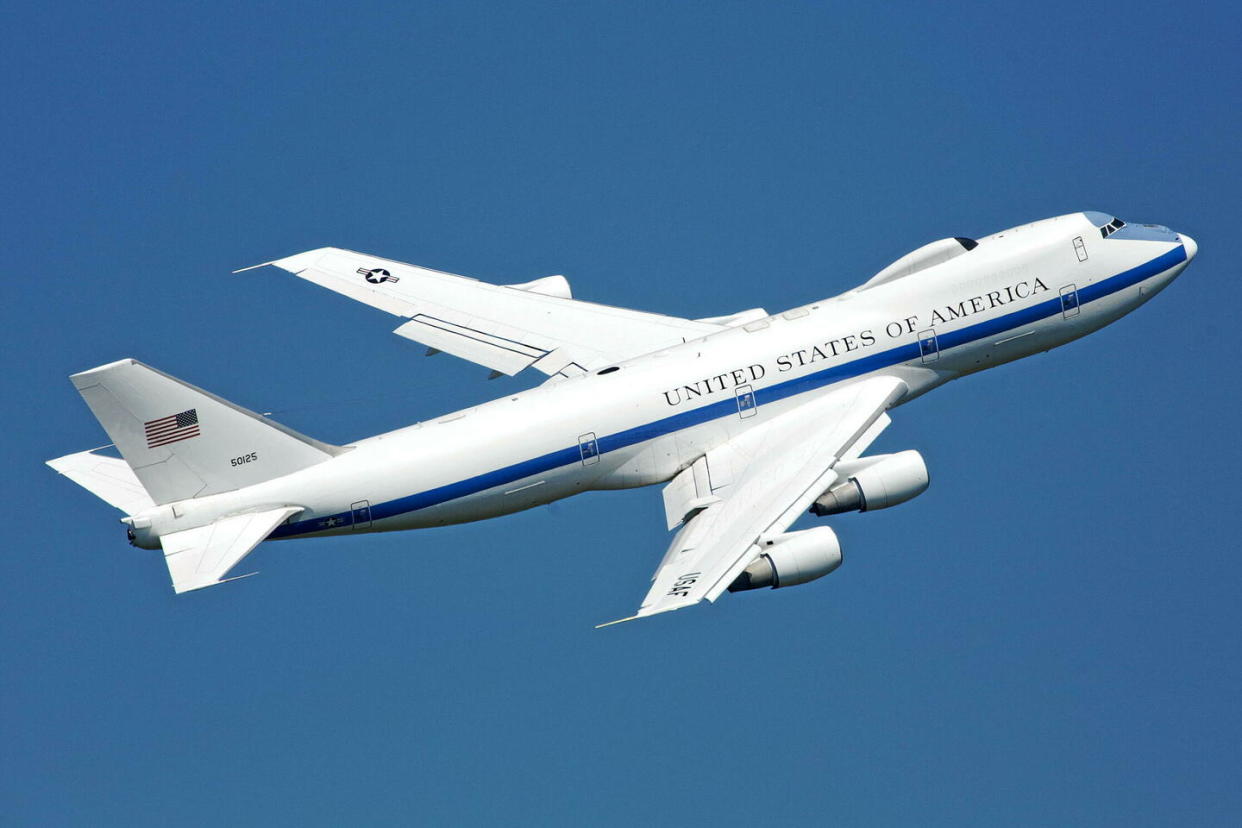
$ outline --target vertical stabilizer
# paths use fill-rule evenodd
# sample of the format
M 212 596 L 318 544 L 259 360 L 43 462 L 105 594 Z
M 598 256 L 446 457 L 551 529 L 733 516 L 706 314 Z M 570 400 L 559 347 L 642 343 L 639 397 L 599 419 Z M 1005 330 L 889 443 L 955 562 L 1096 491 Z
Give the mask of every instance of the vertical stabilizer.
M 126 359 L 70 376 L 73 383 L 154 502 L 158 504 L 234 490 L 298 471 L 337 455 L 342 449 L 321 443 L 134 360 Z

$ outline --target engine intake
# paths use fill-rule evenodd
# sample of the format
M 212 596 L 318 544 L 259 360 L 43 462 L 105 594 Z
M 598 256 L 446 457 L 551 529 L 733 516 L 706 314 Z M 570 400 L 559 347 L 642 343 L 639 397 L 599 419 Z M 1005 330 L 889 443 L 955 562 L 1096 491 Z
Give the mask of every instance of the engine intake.
M 889 455 L 878 455 L 838 464 L 838 472 L 847 480 L 830 489 L 818 498 L 809 510 L 814 514 L 824 516 L 853 511 L 868 511 L 887 508 L 903 503 L 922 493 L 928 488 L 930 480 L 926 463 L 917 451 L 909 450 Z
M 766 544 L 763 554 L 749 565 L 728 588 L 731 593 L 765 587 L 780 588 L 809 582 L 830 573 L 840 566 L 843 556 L 836 534 L 829 527 L 819 527 L 808 530 L 783 534 Z

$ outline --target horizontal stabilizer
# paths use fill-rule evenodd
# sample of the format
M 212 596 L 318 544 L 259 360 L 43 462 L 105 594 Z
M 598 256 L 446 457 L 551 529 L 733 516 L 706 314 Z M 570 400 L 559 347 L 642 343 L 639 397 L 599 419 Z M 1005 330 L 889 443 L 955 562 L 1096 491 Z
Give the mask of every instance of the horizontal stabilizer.
M 111 505 L 130 515 L 146 510 L 155 505 L 143 486 L 126 462 L 119 458 L 98 455 L 90 451 L 84 451 L 47 461 L 47 465 L 86 489 Z
M 212 586 L 225 581 L 224 576 L 280 524 L 290 517 L 304 510 L 300 507 L 282 507 L 266 511 L 223 518 L 209 525 L 162 535 L 161 542 L 174 589 L 177 594 Z

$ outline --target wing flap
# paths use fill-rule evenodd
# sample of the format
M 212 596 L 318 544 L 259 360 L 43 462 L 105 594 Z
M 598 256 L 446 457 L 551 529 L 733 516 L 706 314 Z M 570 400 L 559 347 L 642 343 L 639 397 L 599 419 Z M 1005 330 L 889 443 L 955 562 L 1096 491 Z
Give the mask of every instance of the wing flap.
M 395 329 L 394 333 L 441 351 L 509 375 L 515 374 L 546 356 L 550 351 L 524 344 L 532 338 L 501 324 L 478 323 L 464 318 L 461 323 L 419 312 L 407 322 Z M 450 314 L 441 312 L 444 317 Z
M 670 531 L 683 522 L 704 509 L 720 501 L 719 497 L 713 494 L 711 481 L 708 468 L 708 457 L 704 456 L 681 472 L 664 488 L 663 493 L 667 527 Z
M 302 507 L 291 506 L 223 518 L 205 526 L 167 534 L 160 538 L 174 591 L 178 594 L 211 586 L 230 580 L 223 577 L 259 544 L 281 523 L 290 517 L 303 511 Z

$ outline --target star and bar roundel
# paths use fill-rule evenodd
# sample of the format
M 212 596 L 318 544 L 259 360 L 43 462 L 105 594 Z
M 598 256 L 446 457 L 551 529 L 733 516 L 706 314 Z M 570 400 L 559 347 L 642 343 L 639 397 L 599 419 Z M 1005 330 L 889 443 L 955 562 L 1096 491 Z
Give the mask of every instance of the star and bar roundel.
M 182 412 L 143 423 L 148 448 L 151 449 L 199 436 L 199 422 L 196 409 L 190 409 Z

